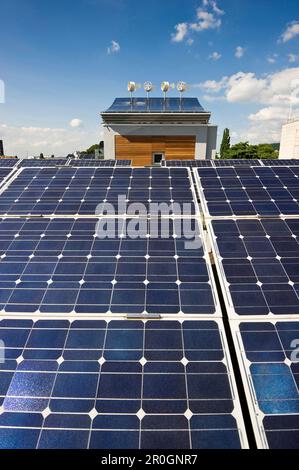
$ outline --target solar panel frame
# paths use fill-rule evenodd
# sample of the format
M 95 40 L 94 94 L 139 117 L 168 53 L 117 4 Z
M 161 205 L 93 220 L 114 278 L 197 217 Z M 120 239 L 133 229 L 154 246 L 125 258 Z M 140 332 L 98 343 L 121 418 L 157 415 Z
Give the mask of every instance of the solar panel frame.
M 299 216 L 299 204 L 297 199 L 297 192 L 299 189 L 299 172 L 297 167 L 290 168 L 282 167 L 263 167 L 241 168 L 227 167 L 223 168 L 205 169 L 206 168 L 197 169 L 193 169 L 193 172 L 197 188 L 200 195 L 201 207 L 206 218 L 222 218 L 226 219 L 242 217 L 254 218 L 259 217 L 290 217 Z
M 117 209 L 123 213 L 116 213 L 115 216 L 122 216 L 134 209 L 129 202 L 141 202 L 149 214 L 151 210 L 150 203 L 167 203 L 171 211 L 167 213 L 167 206 L 164 206 L 165 216 L 176 215 L 184 217 L 182 202 L 189 204 L 193 216 L 199 215 L 199 207 L 190 168 L 141 168 L 121 167 L 105 168 L 79 167 L 63 167 L 61 168 L 20 168 L 9 181 L 9 185 L 0 189 L 0 215 L 27 216 L 31 215 L 62 216 L 97 216 L 103 214 L 108 210 Z M 124 207 L 118 207 L 118 194 L 125 197 Z M 189 213 L 185 217 L 190 218 Z M 135 191 L 139 191 L 139 196 Z
M 230 326 L 232 334 L 252 424 L 258 449 L 298 449 L 298 444 L 299 401 L 298 382 L 298 364 L 290 360 L 291 349 L 285 347 L 286 342 L 298 337 L 299 329 L 299 317 L 288 320 L 276 319 L 270 321 L 266 319 L 258 321 L 254 320 L 230 321 Z M 290 333 L 298 331 L 294 335 Z
M 136 223 L 141 219 L 127 218 L 122 219 L 100 218 L 5 218 L 0 221 L 1 254 L 0 263 L 0 285 L 2 292 L 0 307 L 0 314 L 42 317 L 52 314 L 57 318 L 66 315 L 76 318 L 82 314 L 97 318 L 99 316 L 156 315 L 160 317 L 175 318 L 179 316 L 206 318 L 222 317 L 221 310 L 202 228 L 197 218 L 192 219 L 192 226 L 184 227 L 184 219 L 159 219 L 159 225 L 149 225 L 156 221 L 146 218 L 136 231 Z M 105 236 L 108 229 L 112 231 L 107 240 L 94 236 L 102 226 Z M 133 236 L 140 234 L 141 238 L 133 239 L 126 235 L 128 229 L 133 229 Z M 194 228 L 197 233 L 196 237 L 197 243 L 190 245 Z M 147 237 L 148 233 L 152 233 L 155 237 Z
M 239 219 L 228 220 L 229 228 L 228 236 L 218 240 L 212 224 L 225 223 L 225 220 L 214 219 L 206 222 L 207 229 L 222 292 L 228 316 L 231 320 L 242 319 L 258 321 L 262 319 L 286 319 L 291 320 L 299 316 L 299 293 L 297 289 L 297 280 L 294 276 L 296 267 L 292 262 L 297 260 L 296 255 L 291 255 L 285 251 L 292 239 L 296 246 L 289 249 L 294 250 L 297 246 L 295 235 L 287 224 L 291 224 L 299 219 L 258 219 Z M 246 225 L 249 235 L 251 226 L 258 223 L 271 224 L 279 222 L 282 230 L 289 231 L 288 237 L 276 236 L 274 241 L 265 230 L 264 236 L 247 236 L 248 240 L 243 243 L 244 234 L 238 235 L 233 236 L 231 225 L 241 224 Z M 247 298 L 256 303 L 242 305 L 234 301 L 234 297 L 239 300 Z M 227 247 L 234 255 L 226 257 L 219 247 L 220 242 L 223 247 Z M 232 274 L 227 278 L 224 263 L 230 272 L 235 274 L 237 280 L 233 283 Z M 250 307 L 250 311 L 256 309 L 257 313 L 243 313 Z M 254 250 L 248 253 L 248 245 L 257 250 L 254 254 Z M 281 297 L 273 304 L 274 295 Z M 272 249 L 277 245 L 281 251 Z M 274 226 L 273 230 L 278 232 L 278 227 Z M 266 250 L 274 250 L 269 254 Z M 236 240 L 240 241 L 237 247 Z M 295 301 L 296 305 L 290 302 Z
M 249 448 L 229 351 L 223 325 L 221 320 L 209 321 L 123 321 L 111 320 L 107 325 L 105 320 L 93 321 L 85 319 L 71 323 L 67 320 L 36 321 L 33 325 L 30 319 L 13 321 L 3 319 L 0 323 L 0 334 L 7 342 L 7 363 L 0 374 L 9 378 L 2 383 L 1 392 L 4 411 L 0 416 L 1 448 L 18 447 L 39 448 L 166 448 Z

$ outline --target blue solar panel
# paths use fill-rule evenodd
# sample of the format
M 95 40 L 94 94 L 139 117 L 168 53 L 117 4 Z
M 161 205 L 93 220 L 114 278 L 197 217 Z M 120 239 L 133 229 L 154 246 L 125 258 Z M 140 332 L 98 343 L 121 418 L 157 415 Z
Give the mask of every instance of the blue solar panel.
M 19 167 L 46 167 L 65 166 L 69 160 L 65 159 L 30 159 L 24 158 L 26 159 L 19 160 Z
M 163 166 L 170 167 L 212 167 L 212 161 L 210 160 L 164 160 L 163 162 Z
M 19 161 L 17 158 L 0 158 L 0 167 L 2 167 L 11 168 L 15 166 Z
M 243 370 L 243 376 L 247 391 L 247 397 L 257 441 L 260 448 L 281 449 L 298 449 L 299 435 L 299 357 L 298 353 L 299 321 L 258 322 L 241 322 L 238 327 L 233 324 L 236 345 L 239 358 L 239 363 Z
M 235 168 L 199 169 L 195 170 L 198 174 L 204 212 L 208 216 L 257 216 L 259 215 L 264 216 L 299 215 L 299 168 L 295 167 L 286 168 L 255 167 L 247 168 Z
M 298 166 L 299 164 L 299 159 L 265 159 L 264 161 L 263 159 L 263 164 L 266 166 Z
M 0 310 L 2 314 L 110 314 L 186 314 L 214 315 L 219 312 L 212 286 L 210 267 L 207 263 L 197 221 L 192 220 L 187 229 L 183 227 L 183 220 L 162 220 L 156 225 L 151 221 L 144 219 L 114 219 L 98 221 L 97 219 L 18 219 L 8 218 L 0 222 Z
M 197 98 L 157 98 L 133 98 L 132 100 L 129 98 L 116 98 L 111 107 L 105 111 L 104 115 L 111 113 L 145 113 L 149 112 L 156 113 L 179 113 L 177 112 L 186 113 L 200 113 L 205 112 L 203 108 L 200 104 Z
M 4 181 L 12 171 L 12 168 L 5 168 L 0 166 L 0 184 L 1 186 Z
M 213 160 L 213 163 L 215 167 L 223 167 L 230 166 L 228 167 L 241 166 L 261 166 L 261 161 L 257 159 L 219 159 L 217 160 Z
M 49 214 L 82 215 L 94 215 L 96 211 L 98 215 L 109 211 L 124 214 L 131 209 L 130 215 L 134 215 L 134 207 L 129 208 L 130 203 L 138 202 L 143 204 L 142 210 L 151 213 L 150 203 L 167 203 L 163 210 L 166 215 L 176 214 L 180 215 L 184 203 L 189 205 L 190 213 L 195 214 L 197 210 L 192 181 L 187 169 L 182 168 L 172 169 L 164 168 L 142 169 L 133 169 L 129 167 L 119 168 L 67 168 L 24 169 L 10 184 L 8 188 L 0 195 L 0 214 L 19 215 L 45 215 Z M 118 199 L 121 195 L 124 203 L 118 206 Z
M 286 315 L 290 316 L 299 315 L 299 245 L 297 241 L 299 234 L 299 220 L 295 219 L 282 220 L 276 219 L 246 220 L 240 220 L 235 221 L 223 220 L 215 220 L 211 222 L 212 234 L 217 259 L 222 268 L 220 272 L 223 279 L 223 284 L 229 298 L 228 307 L 232 316 L 236 315 Z
M 95 167 L 114 167 L 117 161 L 113 160 L 102 160 L 88 159 L 90 160 L 84 159 L 80 160 L 76 159 L 71 159 L 68 166 L 77 167 L 90 167 L 88 166 Z
M 1 366 L 0 379 L 0 448 L 34 448 L 145 449 L 178 449 L 239 448 L 247 446 L 246 439 L 227 348 L 222 342 L 223 328 L 220 322 L 210 321 L 109 321 L 78 320 L 71 323 L 66 320 L 37 321 L 25 320 L 1 320 L 0 325 L 0 337 L 6 344 L 6 360 Z

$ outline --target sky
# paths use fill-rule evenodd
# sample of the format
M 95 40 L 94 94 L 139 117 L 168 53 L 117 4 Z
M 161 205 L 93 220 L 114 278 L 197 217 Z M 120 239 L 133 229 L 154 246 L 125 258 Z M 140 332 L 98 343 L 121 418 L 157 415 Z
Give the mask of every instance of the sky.
M 108 108 L 116 96 L 127 96 L 127 82 L 131 80 L 142 85 L 147 79 L 156 86 L 152 96 L 161 96 L 160 83 L 165 80 L 174 83 L 183 79 L 188 85 L 186 96 L 197 96 L 204 108 L 212 112 L 211 122 L 218 125 L 218 145 L 225 127 L 230 129 L 233 143 L 246 140 L 255 143 L 280 141 L 281 125 L 291 116 L 299 116 L 299 13 L 298 0 L 165 0 L 149 0 L 145 2 L 132 0 L 1 0 L 0 75 L 0 136 L 4 141 L 6 154 L 23 156 L 45 154 L 64 156 L 76 150 L 82 150 L 102 139 L 100 112 Z M 168 96 L 178 96 L 177 90 L 171 90 Z M 137 95 L 146 95 L 141 87 Z

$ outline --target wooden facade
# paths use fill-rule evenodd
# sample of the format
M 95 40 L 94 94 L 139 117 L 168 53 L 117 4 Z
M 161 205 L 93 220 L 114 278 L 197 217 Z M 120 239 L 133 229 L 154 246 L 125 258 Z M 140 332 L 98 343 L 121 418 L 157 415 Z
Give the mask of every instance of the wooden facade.
M 115 135 L 115 155 L 116 159 L 126 160 L 127 159 L 132 160 L 132 166 L 138 166 L 151 165 L 152 163 L 153 153 L 164 153 L 166 160 L 173 160 L 177 159 L 182 160 L 191 160 L 195 158 L 195 145 L 196 141 L 195 136 L 125 136 Z

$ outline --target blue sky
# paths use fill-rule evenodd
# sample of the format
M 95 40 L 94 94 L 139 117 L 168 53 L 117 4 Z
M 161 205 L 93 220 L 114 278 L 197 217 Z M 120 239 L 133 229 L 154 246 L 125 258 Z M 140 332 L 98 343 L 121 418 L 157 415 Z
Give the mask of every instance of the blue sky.
M 164 79 L 173 82 L 184 80 L 190 85 L 187 96 L 198 96 L 204 107 L 212 112 L 212 122 L 219 124 L 219 141 L 224 127 L 230 127 L 234 141 L 247 140 L 258 142 L 279 140 L 281 124 L 287 119 L 291 103 L 295 115 L 299 109 L 299 15 L 298 0 L 198 0 L 163 0 L 148 0 L 144 2 L 133 0 L 1 0 L 0 78 L 5 82 L 5 102 L 0 105 L 0 135 L 4 140 L 7 153 L 20 155 L 46 153 L 61 155 L 84 148 L 100 139 L 101 133 L 99 113 L 110 105 L 115 96 L 127 96 L 126 84 L 129 79 L 141 83 L 150 79 L 156 86 L 155 94 L 161 96 L 160 84 Z M 176 91 L 171 91 L 169 96 L 176 96 Z

